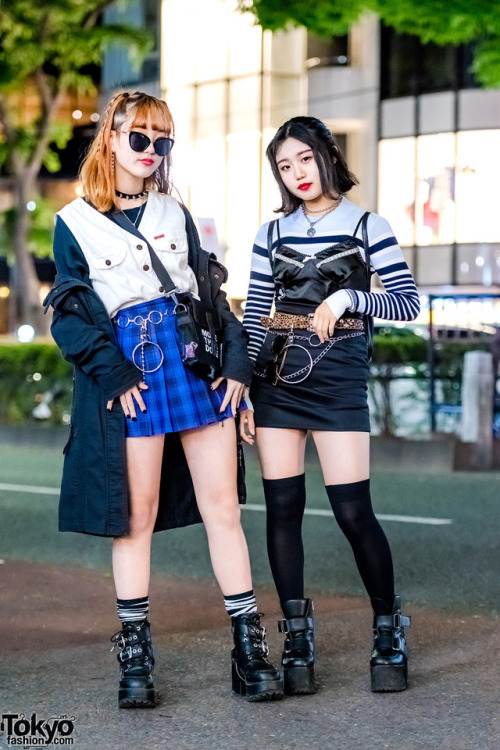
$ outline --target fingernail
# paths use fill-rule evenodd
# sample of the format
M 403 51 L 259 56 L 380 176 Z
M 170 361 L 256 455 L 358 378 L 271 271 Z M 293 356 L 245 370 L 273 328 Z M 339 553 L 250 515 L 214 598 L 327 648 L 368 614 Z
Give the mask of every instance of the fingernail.
M 129 420 L 131 418 L 131 414 L 127 414 L 126 416 Z
M 106 406 L 106 410 L 109 412 L 111 412 L 111 408 L 107 407 Z
M 135 417 L 131 417 L 132 421 L 137 421 L 137 418 Z
M 148 410 L 144 409 L 142 411 L 143 414 L 147 413 L 147 411 Z

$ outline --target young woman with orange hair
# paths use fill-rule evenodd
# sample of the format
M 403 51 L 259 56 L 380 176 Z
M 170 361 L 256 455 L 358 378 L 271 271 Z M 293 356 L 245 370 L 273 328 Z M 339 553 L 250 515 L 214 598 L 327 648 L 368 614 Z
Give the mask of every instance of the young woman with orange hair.
M 65 357 L 76 369 L 70 438 L 66 447 L 59 516 L 60 529 L 113 537 L 112 562 L 121 630 L 113 637 L 120 665 L 119 707 L 152 706 L 157 702 L 152 677 L 154 660 L 148 618 L 151 543 L 153 531 L 204 521 L 213 568 L 233 624 L 232 689 L 253 701 L 283 697 L 282 676 L 267 660 L 267 650 L 253 591 L 247 545 L 241 525 L 238 497 L 244 495 L 244 485 L 238 481 L 237 442 L 234 421 L 253 368 L 248 358 L 246 333 L 229 308 L 221 286 L 227 275 L 223 266 L 201 249 L 190 212 L 171 195 L 170 156 L 174 141 L 174 123 L 166 103 L 149 95 L 118 93 L 107 105 L 97 134 L 81 169 L 84 196 L 65 206 L 57 215 L 54 248 L 58 277 L 45 305 L 54 307 L 52 332 Z M 210 384 L 183 366 L 174 322 L 178 303 L 188 297 L 207 299 L 225 346 L 220 376 Z M 174 295 L 168 293 L 154 270 L 150 246 L 176 287 Z

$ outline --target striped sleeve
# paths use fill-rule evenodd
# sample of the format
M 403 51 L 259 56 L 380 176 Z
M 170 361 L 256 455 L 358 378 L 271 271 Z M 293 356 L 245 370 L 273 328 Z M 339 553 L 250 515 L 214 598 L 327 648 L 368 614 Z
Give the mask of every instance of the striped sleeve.
M 256 360 L 266 334 L 266 330 L 260 323 L 260 316 L 269 316 L 274 301 L 275 289 L 267 249 L 267 223 L 258 232 L 252 252 L 252 256 L 250 280 L 244 316 L 243 324 L 249 335 L 250 340 L 248 347 L 250 359 Z
M 368 223 L 369 250 L 371 268 L 376 271 L 383 285 L 385 293 L 364 292 L 356 290 L 348 290 L 352 301 L 350 311 L 369 315 L 380 319 L 404 321 L 414 320 L 420 312 L 420 301 L 415 283 L 398 243 L 388 222 L 381 217 L 372 214 Z M 372 216 L 374 220 L 370 228 Z

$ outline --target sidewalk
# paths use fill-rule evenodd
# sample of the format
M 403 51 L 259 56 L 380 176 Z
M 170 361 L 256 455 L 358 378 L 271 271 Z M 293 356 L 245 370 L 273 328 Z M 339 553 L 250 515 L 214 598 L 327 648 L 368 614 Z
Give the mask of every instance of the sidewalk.
M 162 701 L 155 710 L 117 710 L 117 662 L 109 651 L 111 634 L 118 630 L 111 577 L 96 570 L 5 561 L 0 567 L 0 596 L 3 604 L 0 622 L 0 712 L 44 719 L 65 716 L 74 720 L 73 746 L 77 750 L 126 750 L 167 748 L 171 750 L 321 749 L 392 750 L 491 750 L 500 746 L 498 662 L 499 633 L 496 620 L 485 616 L 462 617 L 421 609 L 412 609 L 410 689 L 400 694 L 371 694 L 369 687 L 368 661 L 371 643 L 371 616 L 366 600 L 346 597 L 315 596 L 318 631 L 318 694 L 265 704 L 251 704 L 231 694 L 229 659 L 231 643 L 229 625 L 217 587 L 208 583 L 155 576 L 151 588 L 151 620 L 157 662 L 155 674 Z M 279 615 L 274 591 L 258 591 L 259 608 L 264 611 L 272 660 L 278 662 L 281 639 L 274 624 Z M 8 748 L 5 735 L 0 733 L 0 749 Z

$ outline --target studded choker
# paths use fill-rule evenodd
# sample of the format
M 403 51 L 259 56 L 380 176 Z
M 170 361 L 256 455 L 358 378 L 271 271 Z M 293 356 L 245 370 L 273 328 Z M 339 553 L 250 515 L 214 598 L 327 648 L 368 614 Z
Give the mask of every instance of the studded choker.
M 121 192 L 122 191 L 115 190 L 115 195 L 120 198 L 122 199 L 131 200 L 142 198 L 147 196 L 148 192 L 145 188 L 142 192 L 135 194 L 129 194 Z

